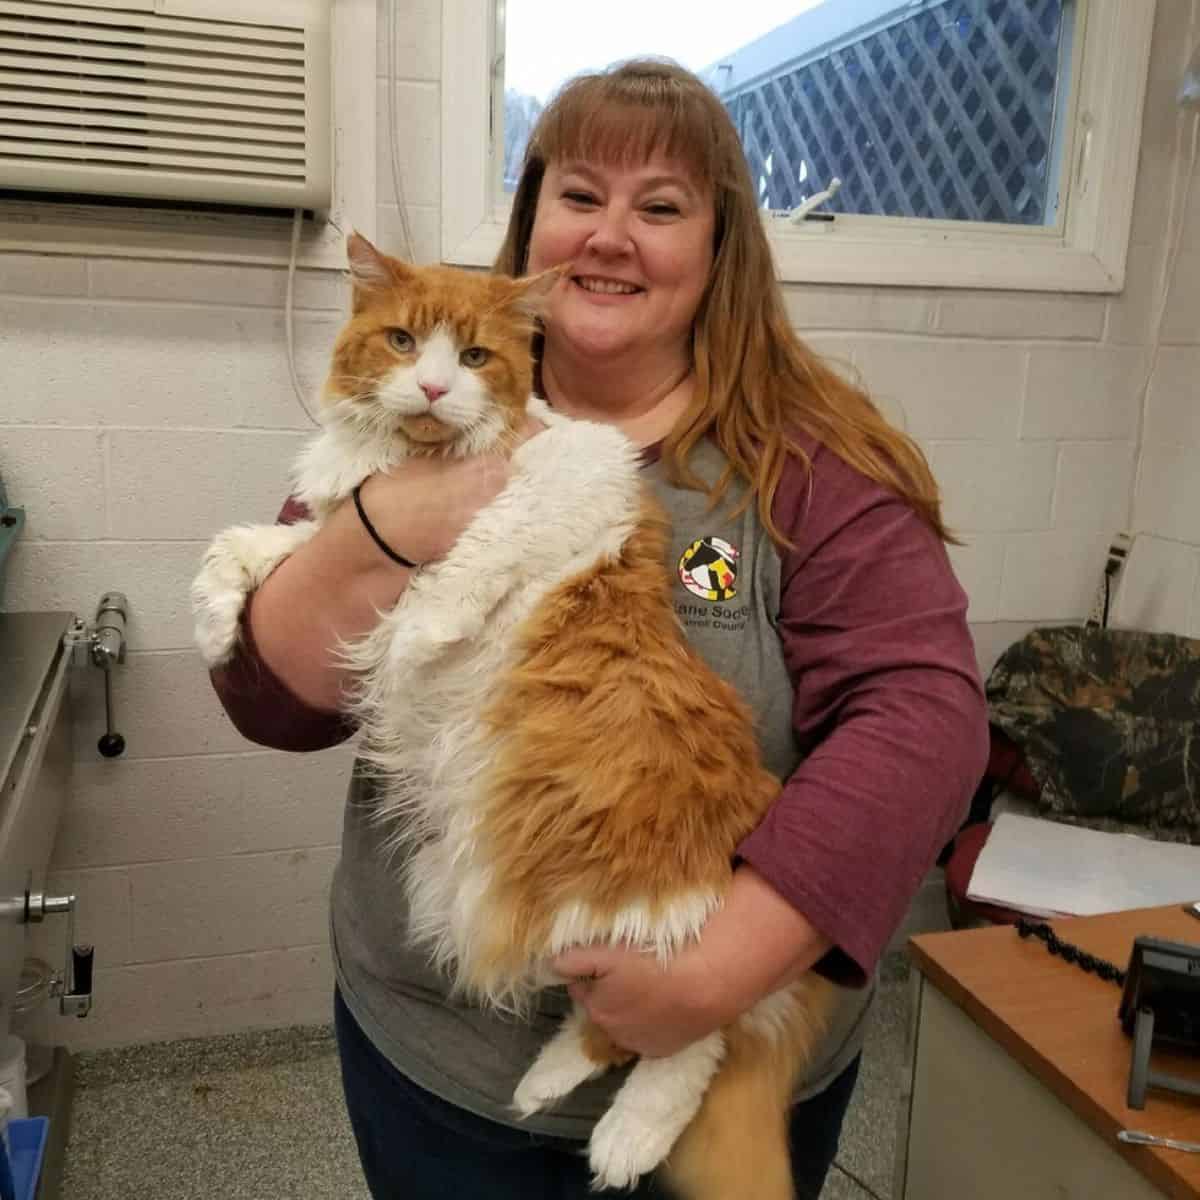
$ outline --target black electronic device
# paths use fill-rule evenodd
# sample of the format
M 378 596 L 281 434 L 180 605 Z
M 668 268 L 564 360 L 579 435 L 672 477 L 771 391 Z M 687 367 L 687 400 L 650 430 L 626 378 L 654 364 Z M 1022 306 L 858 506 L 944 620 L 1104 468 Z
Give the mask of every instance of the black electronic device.
M 1157 1048 L 1200 1052 L 1200 946 L 1145 936 L 1136 937 L 1125 977 L 1118 1015 L 1124 1032 L 1134 1039 L 1127 1100 L 1129 1108 L 1144 1109 L 1148 1086 L 1200 1097 L 1200 1083 L 1151 1069 L 1151 1052 Z

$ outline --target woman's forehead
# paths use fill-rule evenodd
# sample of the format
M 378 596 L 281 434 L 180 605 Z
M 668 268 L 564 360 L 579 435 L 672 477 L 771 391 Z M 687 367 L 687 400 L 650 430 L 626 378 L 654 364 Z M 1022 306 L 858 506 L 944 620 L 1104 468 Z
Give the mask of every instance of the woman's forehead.
M 612 160 L 606 157 L 577 155 L 547 164 L 547 171 L 559 176 L 576 175 L 593 178 L 600 182 L 614 182 L 618 180 L 642 187 L 668 186 L 673 185 L 698 195 L 704 195 L 708 189 L 688 162 L 659 153 L 654 153 L 641 162 L 632 163 Z

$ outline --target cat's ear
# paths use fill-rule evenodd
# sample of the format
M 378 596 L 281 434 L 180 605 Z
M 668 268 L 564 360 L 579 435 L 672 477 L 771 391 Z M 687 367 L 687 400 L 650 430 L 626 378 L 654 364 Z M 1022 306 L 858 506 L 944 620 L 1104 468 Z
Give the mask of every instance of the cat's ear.
M 541 272 L 535 275 L 518 278 L 511 281 L 512 290 L 511 303 L 520 311 L 531 317 L 538 318 L 545 316 L 551 293 L 556 285 L 567 275 L 570 269 L 570 263 L 564 263 Z
M 356 230 L 347 239 L 347 254 L 353 291 L 353 306 L 355 313 L 360 309 L 367 293 L 394 286 L 408 277 L 410 270 L 402 261 L 386 256 Z

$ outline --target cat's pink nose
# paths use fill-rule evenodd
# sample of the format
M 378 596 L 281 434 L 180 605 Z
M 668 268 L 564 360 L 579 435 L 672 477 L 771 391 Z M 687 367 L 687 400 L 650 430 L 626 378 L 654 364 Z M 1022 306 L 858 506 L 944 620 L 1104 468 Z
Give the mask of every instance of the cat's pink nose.
M 419 385 L 431 404 L 447 392 L 447 388 L 436 384 L 428 383 L 423 383 Z

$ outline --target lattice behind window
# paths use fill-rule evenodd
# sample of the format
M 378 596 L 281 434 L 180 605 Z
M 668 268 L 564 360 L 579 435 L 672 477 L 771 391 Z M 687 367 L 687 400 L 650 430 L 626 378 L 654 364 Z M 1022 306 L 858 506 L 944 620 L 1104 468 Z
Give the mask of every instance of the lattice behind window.
M 1032 224 L 1053 220 L 1052 142 L 1065 9 L 1072 0 L 954 0 L 930 7 L 814 60 L 790 67 L 725 101 L 739 129 L 764 207 L 791 208 L 838 176 L 843 187 L 827 207 L 840 212 Z

